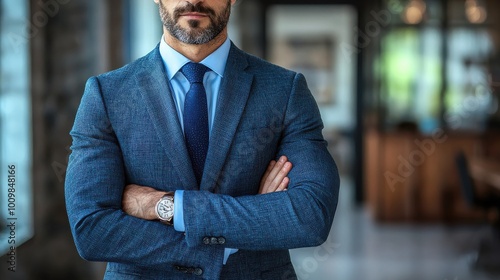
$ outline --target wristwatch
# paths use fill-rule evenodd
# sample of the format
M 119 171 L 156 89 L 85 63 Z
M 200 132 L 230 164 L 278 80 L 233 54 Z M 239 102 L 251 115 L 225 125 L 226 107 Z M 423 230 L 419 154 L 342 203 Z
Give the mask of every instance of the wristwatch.
M 173 225 L 174 207 L 174 193 L 172 192 L 168 192 L 170 193 L 165 194 L 157 203 L 155 208 L 158 219 L 162 222 L 169 225 Z

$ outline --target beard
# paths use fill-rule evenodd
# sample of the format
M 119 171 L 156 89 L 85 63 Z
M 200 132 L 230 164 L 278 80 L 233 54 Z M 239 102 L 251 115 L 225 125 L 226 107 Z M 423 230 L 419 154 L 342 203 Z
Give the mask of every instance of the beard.
M 159 7 L 161 19 L 163 24 L 169 33 L 175 38 L 183 43 L 196 45 L 205 44 L 211 41 L 219 35 L 226 27 L 228 23 L 231 11 L 231 2 L 228 0 L 226 6 L 222 12 L 218 14 L 211 8 L 203 6 L 202 2 L 199 2 L 195 5 L 188 2 L 185 6 L 176 8 L 173 13 L 174 14 L 169 13 L 161 1 L 159 1 Z M 181 15 L 190 12 L 204 13 L 209 17 L 210 21 L 209 27 L 201 28 L 199 20 L 189 20 L 188 23 L 190 28 L 188 29 L 181 27 L 178 21 Z

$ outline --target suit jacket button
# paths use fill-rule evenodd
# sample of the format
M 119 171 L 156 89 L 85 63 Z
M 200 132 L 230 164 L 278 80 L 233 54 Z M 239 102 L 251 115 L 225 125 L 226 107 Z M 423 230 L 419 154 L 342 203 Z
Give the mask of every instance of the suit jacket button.
M 209 237 L 205 237 L 203 238 L 203 242 L 205 245 L 209 245 L 211 241 Z
M 218 244 L 218 239 L 216 237 L 212 237 L 210 240 L 210 244 L 214 245 Z
M 218 240 L 218 244 L 222 245 L 225 244 L 226 241 L 224 237 L 219 237 Z
M 187 269 L 186 267 L 175 265 L 177 266 L 174 266 L 177 271 L 178 269 L 178 271 L 186 273 Z
M 203 274 L 203 270 L 200 268 L 195 268 L 194 271 L 194 275 L 201 276 Z

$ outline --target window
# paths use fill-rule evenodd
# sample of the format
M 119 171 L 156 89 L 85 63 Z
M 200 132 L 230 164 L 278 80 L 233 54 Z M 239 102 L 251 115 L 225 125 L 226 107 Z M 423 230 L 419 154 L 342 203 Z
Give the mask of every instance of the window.
M 382 52 L 380 58 L 380 68 L 382 98 L 386 115 L 386 125 L 392 126 L 404 121 L 415 122 L 421 125 L 421 129 L 426 130 L 425 125 L 434 125 L 439 117 L 439 99 L 442 83 L 440 78 L 442 65 L 440 57 L 441 43 L 441 34 L 439 30 L 431 27 L 420 30 L 402 27 L 391 30 L 382 40 Z
M 10 251 L 12 246 L 17 247 L 30 238 L 33 234 L 31 182 L 31 122 L 29 38 L 26 20 L 29 16 L 29 1 L 25 0 L 12 1 L 8 0 L 0 0 L 0 148 L 0 255 Z M 16 226 L 7 227 L 11 223 Z
M 488 123 L 495 118 L 494 114 L 498 109 L 498 97 L 494 91 L 491 79 L 493 69 L 492 62 L 496 51 L 492 34 L 496 19 L 493 14 L 488 15 L 484 7 L 492 7 L 499 3 L 495 1 L 466 1 L 450 0 L 445 7 L 442 2 L 418 0 L 408 2 L 395 0 L 385 0 L 386 6 L 391 13 L 391 22 L 381 38 L 380 49 L 374 64 L 374 73 L 380 87 L 382 126 L 388 130 L 403 124 L 414 124 L 424 133 L 429 133 L 438 127 L 454 130 L 473 132 L 482 132 L 487 130 Z M 469 9 L 472 2 L 478 9 Z

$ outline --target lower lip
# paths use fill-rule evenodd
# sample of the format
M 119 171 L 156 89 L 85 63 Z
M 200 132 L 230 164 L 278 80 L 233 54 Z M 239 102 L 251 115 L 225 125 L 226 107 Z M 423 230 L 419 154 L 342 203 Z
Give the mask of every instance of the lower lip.
M 182 16 L 188 19 L 199 19 L 207 17 L 203 15 L 191 15 L 187 14 L 189 15 L 184 15 Z

